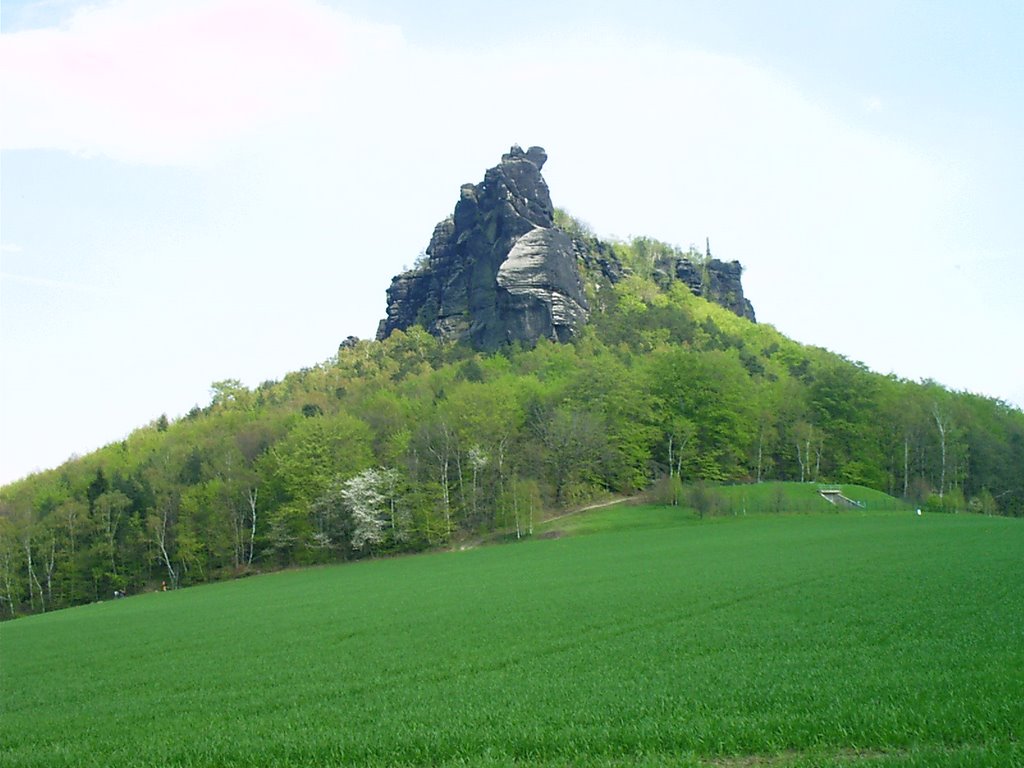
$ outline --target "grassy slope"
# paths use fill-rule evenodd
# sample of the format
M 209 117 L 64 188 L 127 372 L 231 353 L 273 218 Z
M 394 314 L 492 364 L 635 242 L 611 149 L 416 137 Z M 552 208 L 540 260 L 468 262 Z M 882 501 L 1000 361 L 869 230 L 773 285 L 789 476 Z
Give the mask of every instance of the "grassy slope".
M 618 511 L 648 526 L 596 535 L 279 574 L 67 610 L 0 625 L 3 716 L 0 720 L 0 762 L 7 766 L 410 764 L 679 765 L 1007 765 L 1024 763 L 1020 741 L 1024 712 L 1024 600 L 1020 572 L 1024 525 L 1014 519 L 876 512 L 686 520 L 672 510 L 633 507 Z
M 716 511 L 704 521 L 710 522 L 719 517 L 802 513 L 849 514 L 862 514 L 880 511 L 909 511 L 910 505 L 883 492 L 857 485 L 820 484 L 788 482 L 766 482 L 759 484 L 709 486 L 710 492 L 717 498 Z M 550 536 L 586 534 L 619 530 L 673 526 L 698 523 L 697 516 L 690 509 L 666 506 L 631 506 L 627 504 L 590 510 L 582 514 L 566 514 L 541 523 L 537 527 L 537 533 Z M 864 504 L 863 510 L 840 509 L 826 501 L 819 493 L 819 488 L 840 489 L 847 498 Z
M 863 504 L 865 511 L 893 511 L 909 509 L 909 505 L 902 501 L 880 491 L 857 485 L 826 483 L 767 482 L 758 484 L 726 486 L 716 489 L 727 501 L 725 512 L 740 514 L 745 510 L 750 513 L 801 512 L 833 512 L 842 511 L 824 499 L 819 493 L 819 489 L 838 489 L 849 499 Z

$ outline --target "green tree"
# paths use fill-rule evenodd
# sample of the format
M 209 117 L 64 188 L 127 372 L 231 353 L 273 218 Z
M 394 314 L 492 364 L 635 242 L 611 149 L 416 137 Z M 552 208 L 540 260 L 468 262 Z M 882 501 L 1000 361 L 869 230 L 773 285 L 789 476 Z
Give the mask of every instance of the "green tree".
M 7 515 L 0 512 L 0 613 L 5 614 L 10 618 L 16 616 L 23 597 L 24 583 L 19 572 L 20 554 L 18 543 L 19 539 L 15 524 Z
M 272 448 L 276 473 L 290 498 L 308 506 L 323 493 L 336 476 L 350 476 L 372 464 L 372 435 L 366 423 L 346 413 L 340 413 L 333 416 L 316 419 L 304 419 L 296 424 L 286 437 Z
M 96 546 L 103 556 L 102 585 L 100 594 L 110 593 L 115 589 L 123 590 L 126 586 L 119 570 L 119 536 L 126 514 L 130 507 L 130 501 L 126 495 L 118 491 L 108 491 L 98 496 L 94 503 L 93 510 L 95 527 L 101 534 L 101 539 Z
M 686 459 L 676 467 L 687 477 L 715 481 L 737 479 L 745 474 L 745 464 L 753 432 L 752 415 L 756 401 L 756 390 L 735 353 L 715 351 L 695 353 L 681 348 L 667 347 L 652 353 L 646 363 L 647 388 L 657 399 L 663 445 L 667 445 L 671 436 L 675 435 L 679 445 L 692 424 L 695 433 L 686 443 Z

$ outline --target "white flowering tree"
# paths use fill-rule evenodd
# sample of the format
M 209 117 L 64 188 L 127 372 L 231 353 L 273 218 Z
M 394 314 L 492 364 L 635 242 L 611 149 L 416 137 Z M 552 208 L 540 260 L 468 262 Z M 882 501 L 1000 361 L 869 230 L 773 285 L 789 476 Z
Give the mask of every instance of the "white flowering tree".
M 371 467 L 345 481 L 341 494 L 343 500 L 351 515 L 353 527 L 351 540 L 353 549 L 373 548 L 384 540 L 385 514 L 385 498 L 381 491 L 382 482 L 379 470 Z
M 353 549 L 359 550 L 364 548 L 375 549 L 388 542 L 399 543 L 408 539 L 409 515 L 403 512 L 397 498 L 398 473 L 395 469 L 370 468 L 345 481 L 341 493 L 342 499 L 351 516 L 352 526 L 351 544 Z

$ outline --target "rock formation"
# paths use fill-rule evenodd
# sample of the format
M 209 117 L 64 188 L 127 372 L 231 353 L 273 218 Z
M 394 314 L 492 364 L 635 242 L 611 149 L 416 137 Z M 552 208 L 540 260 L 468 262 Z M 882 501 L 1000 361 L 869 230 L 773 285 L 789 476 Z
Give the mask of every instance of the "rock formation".
M 576 239 L 554 225 L 554 209 L 541 170 L 548 156 L 541 147 L 513 147 L 479 184 L 464 184 L 453 214 L 436 225 L 424 258 L 411 270 L 395 277 L 387 293 L 387 317 L 378 324 L 377 339 L 387 338 L 394 330 L 420 325 L 437 337 L 468 342 L 478 349 L 489 350 L 513 342 L 535 343 L 540 337 L 564 342 L 576 335 L 587 320 L 589 312 L 580 271 L 615 283 L 628 271 L 615 255 L 614 248 L 591 237 Z M 682 280 L 694 293 L 724 306 L 739 315 L 754 320 L 753 306 L 743 296 L 740 264 L 709 258 L 700 261 L 681 256 L 659 266 L 663 278 Z
M 685 258 L 678 258 L 674 265 L 675 276 L 690 288 L 692 292 L 722 306 L 737 315 L 756 322 L 753 306 L 744 296 L 741 279 L 742 267 L 739 261 L 724 262 L 709 256 L 704 264 Z
M 554 226 L 554 211 L 547 186 L 540 172 L 547 156 L 539 146 L 525 151 L 514 145 L 497 166 L 488 170 L 482 183 L 464 185 L 453 215 L 436 226 L 426 253 L 426 262 L 394 279 L 388 291 L 387 315 L 378 328 L 377 339 L 386 338 L 392 331 L 419 324 L 439 337 L 468 341 L 478 349 L 493 349 L 503 344 L 520 341 L 531 343 L 542 337 L 567 342 L 586 321 L 588 312 L 572 237 Z

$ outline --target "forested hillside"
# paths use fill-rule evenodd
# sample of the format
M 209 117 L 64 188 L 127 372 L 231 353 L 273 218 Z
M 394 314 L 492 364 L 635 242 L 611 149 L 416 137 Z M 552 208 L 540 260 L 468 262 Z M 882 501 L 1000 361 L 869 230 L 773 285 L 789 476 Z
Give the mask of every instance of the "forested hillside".
M 416 327 L 395 331 L 383 341 L 346 341 L 328 361 L 249 390 L 233 380 L 214 383 L 211 402 L 174 421 L 162 416 L 115 444 L 0 490 L 0 612 L 5 617 L 67 606 L 168 584 L 168 588 L 286 566 L 320 563 L 441 546 L 461 536 L 500 529 L 526 536 L 543 510 L 571 505 L 608 493 L 633 493 L 659 482 L 672 494 L 681 483 L 759 482 L 766 479 L 859 483 L 944 511 L 1024 515 L 1024 413 L 1000 401 L 879 375 L 824 349 L 805 347 L 697 296 L 661 264 L 681 251 L 649 239 L 600 244 L 583 226 L 560 214 L 561 227 L 625 268 L 614 283 L 594 264 L 581 266 L 591 320 L 571 344 L 509 345 L 489 354 L 436 338 Z

